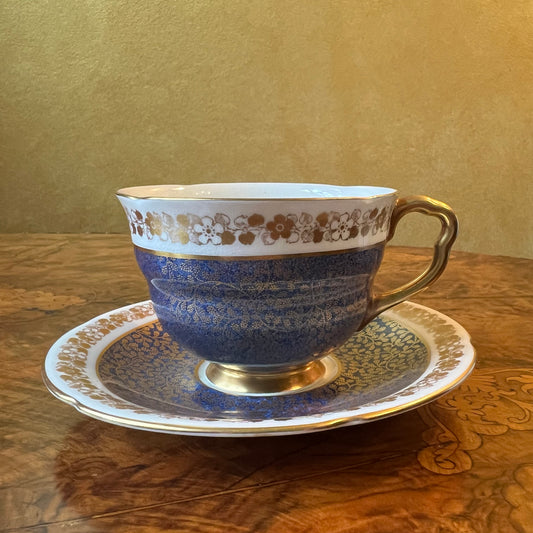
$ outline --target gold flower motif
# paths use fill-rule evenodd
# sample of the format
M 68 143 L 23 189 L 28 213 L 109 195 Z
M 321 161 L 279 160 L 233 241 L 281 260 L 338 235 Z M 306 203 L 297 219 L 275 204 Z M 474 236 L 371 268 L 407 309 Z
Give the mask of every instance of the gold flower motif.
M 214 217 L 187 213 L 172 216 L 164 212 L 160 213 L 148 212 L 144 215 L 139 210 L 126 209 L 132 233 L 151 240 L 155 238 L 183 244 L 192 243 L 201 246 L 207 245 L 230 246 L 236 243 L 247 245 L 254 243 L 260 237 L 263 244 L 271 245 L 283 238 L 288 244 L 299 243 L 319 243 L 323 241 L 352 240 L 359 235 L 375 234 L 386 229 L 393 207 L 385 207 L 380 210 L 376 208 L 363 212 L 357 209 L 352 212 L 323 212 L 315 217 L 305 212 L 298 214 L 278 214 L 266 223 L 263 214 L 239 215 L 233 220 L 225 213 L 216 213 Z

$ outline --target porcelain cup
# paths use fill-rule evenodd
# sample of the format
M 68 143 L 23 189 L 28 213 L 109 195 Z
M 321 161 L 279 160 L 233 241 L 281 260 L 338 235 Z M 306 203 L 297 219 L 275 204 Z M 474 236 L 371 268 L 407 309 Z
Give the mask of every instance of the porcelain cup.
M 181 346 L 199 357 L 198 378 L 206 385 L 230 394 L 263 395 L 301 392 L 325 383 L 340 372 L 333 351 L 381 312 L 412 296 L 436 280 L 445 268 L 457 231 L 457 218 L 447 205 L 424 196 L 413 196 L 400 199 L 394 188 L 291 183 L 220 183 L 213 184 L 140 186 L 121 189 L 116 193 L 128 217 L 137 262 L 147 281 L 154 308 L 163 329 Z M 408 212 L 418 212 L 439 218 L 442 230 L 435 245 L 432 262 L 423 274 L 403 287 L 384 294 L 375 294 L 372 286 L 387 242 L 392 238 L 398 221 Z

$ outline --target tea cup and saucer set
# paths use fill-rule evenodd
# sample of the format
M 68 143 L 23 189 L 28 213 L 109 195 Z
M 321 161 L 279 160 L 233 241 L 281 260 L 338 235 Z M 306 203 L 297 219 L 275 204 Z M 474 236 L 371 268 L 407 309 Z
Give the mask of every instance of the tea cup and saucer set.
M 43 368 L 43 379 L 51 393 L 89 416 L 122 426 L 167 433 L 213 436 L 250 436 L 304 433 L 363 423 L 402 413 L 431 401 L 461 383 L 473 369 L 476 355 L 467 332 L 455 321 L 435 310 L 407 300 L 436 280 L 444 270 L 457 232 L 457 219 L 448 205 L 424 196 L 399 197 L 396 190 L 382 187 L 348 186 L 294 183 L 216 183 L 212 184 L 139 186 L 121 189 L 116 194 L 128 218 L 136 261 L 148 284 L 151 299 L 105 313 L 67 332 L 49 349 Z M 439 219 L 441 229 L 429 267 L 418 277 L 400 288 L 378 295 L 372 287 L 386 246 L 402 216 L 414 211 Z

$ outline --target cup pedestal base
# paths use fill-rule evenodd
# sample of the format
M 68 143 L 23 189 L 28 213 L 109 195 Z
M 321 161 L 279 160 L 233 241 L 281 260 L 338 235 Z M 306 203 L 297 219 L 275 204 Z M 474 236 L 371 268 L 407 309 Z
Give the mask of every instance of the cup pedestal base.
M 319 359 L 300 365 L 291 366 L 283 365 L 261 366 L 231 365 L 207 361 L 202 362 L 197 369 L 197 376 L 200 382 L 211 388 L 231 395 L 254 396 L 271 396 L 301 393 L 327 384 L 335 379 L 339 375 L 340 366 L 336 358 L 330 354 Z

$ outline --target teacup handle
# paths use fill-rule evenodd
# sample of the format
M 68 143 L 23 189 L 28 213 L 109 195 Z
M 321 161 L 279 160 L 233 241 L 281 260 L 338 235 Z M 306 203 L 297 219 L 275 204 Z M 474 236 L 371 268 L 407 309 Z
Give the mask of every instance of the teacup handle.
M 393 238 L 399 220 L 408 213 L 417 212 L 439 218 L 441 223 L 441 232 L 435 244 L 432 262 L 424 272 L 412 281 L 396 289 L 373 296 L 361 327 L 362 328 L 383 311 L 409 298 L 422 290 L 438 279 L 444 270 L 448 261 L 451 248 L 457 236 L 458 223 L 455 215 L 451 208 L 446 204 L 428 197 L 419 195 L 406 197 L 398 200 L 392 214 L 390 227 L 387 242 Z

